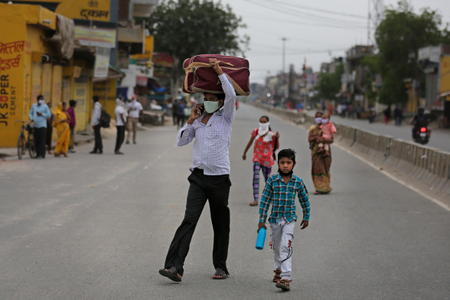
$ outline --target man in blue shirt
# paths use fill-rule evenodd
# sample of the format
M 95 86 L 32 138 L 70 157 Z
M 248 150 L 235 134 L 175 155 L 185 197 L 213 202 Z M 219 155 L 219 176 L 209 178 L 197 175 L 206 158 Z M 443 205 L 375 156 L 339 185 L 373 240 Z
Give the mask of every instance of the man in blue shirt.
M 29 115 L 30 120 L 34 123 L 34 136 L 36 152 L 37 155 L 36 158 L 45 158 L 47 122 L 47 118 L 51 117 L 50 111 L 48 107 L 45 103 L 44 98 L 41 94 L 37 98 L 37 103 L 33 104 L 30 110 Z

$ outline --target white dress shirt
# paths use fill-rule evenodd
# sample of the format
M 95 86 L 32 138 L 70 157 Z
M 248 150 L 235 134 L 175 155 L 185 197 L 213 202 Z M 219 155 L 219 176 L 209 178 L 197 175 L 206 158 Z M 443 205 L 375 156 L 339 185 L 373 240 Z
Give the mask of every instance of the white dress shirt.
M 93 111 L 91 120 L 92 126 L 95 126 L 99 124 L 100 117 L 101 115 L 101 111 L 102 107 L 100 103 L 98 102 L 99 101 L 95 102 Z
M 223 175 L 230 174 L 229 150 L 232 132 L 232 123 L 234 119 L 236 111 L 235 109 L 236 93 L 226 74 L 218 76 L 222 84 L 222 88 L 225 94 L 224 104 L 223 108 L 213 114 L 205 126 L 202 122 L 204 115 L 195 120 L 192 124 L 187 124 L 178 131 L 177 143 L 180 147 L 189 144 L 195 138 L 193 149 L 193 164 L 190 168 L 191 172 L 196 168 L 202 168 L 205 175 Z
M 143 110 L 141 103 L 135 100 L 133 100 L 128 104 L 129 116 L 133 118 L 139 118 L 139 114 L 141 110 Z

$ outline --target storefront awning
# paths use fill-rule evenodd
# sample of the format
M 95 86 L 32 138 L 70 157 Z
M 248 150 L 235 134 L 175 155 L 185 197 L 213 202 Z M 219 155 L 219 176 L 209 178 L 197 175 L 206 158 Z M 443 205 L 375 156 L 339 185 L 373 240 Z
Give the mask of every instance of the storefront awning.
M 116 68 L 111 65 L 109 65 L 108 74 L 108 76 L 106 77 L 93 78 L 93 82 L 97 82 L 104 81 L 112 79 L 120 79 L 125 77 L 126 75 L 125 73 Z

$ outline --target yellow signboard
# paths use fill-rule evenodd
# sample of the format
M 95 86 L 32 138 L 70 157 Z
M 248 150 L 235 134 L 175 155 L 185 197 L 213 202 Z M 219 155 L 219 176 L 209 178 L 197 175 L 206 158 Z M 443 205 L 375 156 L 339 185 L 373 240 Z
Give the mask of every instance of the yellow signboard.
M 28 4 L 35 3 L 64 16 L 71 19 L 81 19 L 101 21 L 110 21 L 110 0 L 61 0 L 60 2 L 56 2 L 51 0 L 18 0 L 13 3 L 18 3 L 25 2 Z
M 450 92 L 450 56 L 445 56 L 441 58 L 440 73 L 440 89 L 439 89 L 441 94 L 446 92 Z
M 21 128 L 20 124 L 15 121 L 22 121 L 24 114 L 25 98 L 24 94 L 26 82 L 30 82 L 29 78 L 25 77 L 26 73 L 24 69 L 25 59 L 27 57 L 26 52 L 30 50 L 28 45 L 25 40 L 26 36 L 25 27 L 19 27 L 15 30 L 11 30 L 10 24 L 0 21 L 0 147 L 11 147 L 15 145 Z

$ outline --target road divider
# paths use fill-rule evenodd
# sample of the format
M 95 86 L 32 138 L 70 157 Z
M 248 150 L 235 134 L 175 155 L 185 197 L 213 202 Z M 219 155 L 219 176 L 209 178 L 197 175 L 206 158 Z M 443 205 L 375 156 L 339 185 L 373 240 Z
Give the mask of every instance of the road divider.
M 391 167 L 426 186 L 431 190 L 438 191 L 450 196 L 450 153 L 446 152 L 440 150 L 387 136 L 366 131 L 353 127 L 342 125 L 337 122 L 333 121 L 337 129 L 335 140 L 338 144 L 347 147 L 372 162 L 376 162 L 381 165 L 385 164 L 386 166 Z M 285 120 L 291 121 L 297 124 L 314 125 L 314 117 L 308 115 L 294 110 L 288 110 L 280 108 L 276 108 L 262 104 L 254 104 L 254 106 L 267 110 Z

